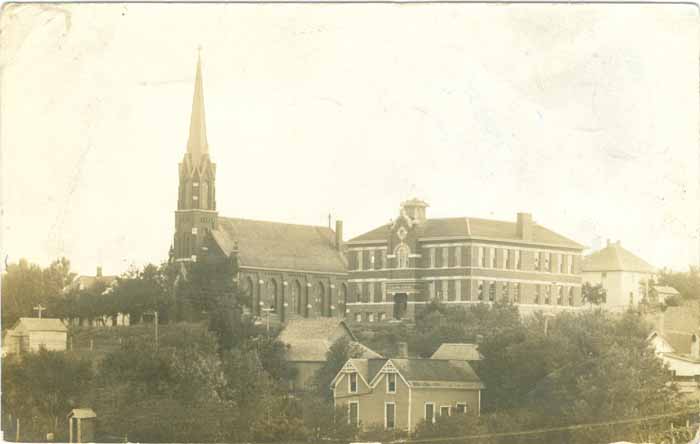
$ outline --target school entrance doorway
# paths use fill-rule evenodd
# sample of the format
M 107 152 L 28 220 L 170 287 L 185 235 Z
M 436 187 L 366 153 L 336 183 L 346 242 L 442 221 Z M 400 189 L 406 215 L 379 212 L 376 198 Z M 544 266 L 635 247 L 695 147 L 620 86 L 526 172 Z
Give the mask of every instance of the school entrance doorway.
M 395 293 L 394 296 L 393 316 L 395 320 L 400 320 L 406 315 L 407 307 L 407 293 Z

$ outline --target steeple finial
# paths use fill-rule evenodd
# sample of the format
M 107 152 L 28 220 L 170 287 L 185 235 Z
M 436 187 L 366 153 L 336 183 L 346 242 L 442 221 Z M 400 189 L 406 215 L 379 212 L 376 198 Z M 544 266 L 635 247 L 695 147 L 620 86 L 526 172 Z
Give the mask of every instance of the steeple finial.
M 208 145 L 206 132 L 205 114 L 201 62 L 201 44 L 198 48 L 198 58 L 196 72 L 195 85 L 192 105 L 190 129 L 187 150 L 195 164 L 199 161 L 202 155 L 208 153 Z

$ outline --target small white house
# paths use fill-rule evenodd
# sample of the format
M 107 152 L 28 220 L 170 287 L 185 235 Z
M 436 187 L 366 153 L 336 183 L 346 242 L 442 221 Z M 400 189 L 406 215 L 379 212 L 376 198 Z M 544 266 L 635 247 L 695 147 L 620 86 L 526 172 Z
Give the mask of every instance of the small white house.
M 583 282 L 588 282 L 594 285 L 601 284 L 606 291 L 606 300 L 601 306 L 612 311 L 622 311 L 630 307 L 634 307 L 642 301 L 650 297 L 649 280 L 653 280 L 656 272 L 654 267 L 631 252 L 622 247 L 619 241 L 615 242 L 608 241 L 607 246 L 600 250 L 596 251 L 584 258 L 582 265 L 582 274 Z
M 52 351 L 65 351 L 67 347 L 67 335 L 68 331 L 65 325 L 60 319 L 50 318 L 21 318 L 5 333 L 3 343 L 2 352 L 3 356 L 10 354 L 17 353 L 36 352 L 43 348 Z

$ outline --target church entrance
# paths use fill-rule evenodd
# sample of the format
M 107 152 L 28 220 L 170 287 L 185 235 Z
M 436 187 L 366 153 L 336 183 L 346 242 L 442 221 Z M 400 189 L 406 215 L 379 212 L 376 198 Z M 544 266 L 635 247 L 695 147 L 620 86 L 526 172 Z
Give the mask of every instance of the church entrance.
M 407 309 L 407 293 L 394 293 L 394 298 L 393 317 L 397 320 L 401 320 L 405 316 Z

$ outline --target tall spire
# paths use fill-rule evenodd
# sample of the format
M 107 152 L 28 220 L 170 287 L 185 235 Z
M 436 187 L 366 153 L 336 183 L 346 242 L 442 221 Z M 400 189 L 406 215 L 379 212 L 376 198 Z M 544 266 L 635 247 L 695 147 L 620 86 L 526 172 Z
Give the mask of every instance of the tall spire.
M 187 150 L 191 156 L 192 162 L 196 164 L 200 161 L 201 156 L 208 153 L 208 145 L 206 131 L 204 100 L 202 80 L 201 59 L 201 48 L 200 46 L 198 57 L 194 93 L 192 105 L 190 129 Z

